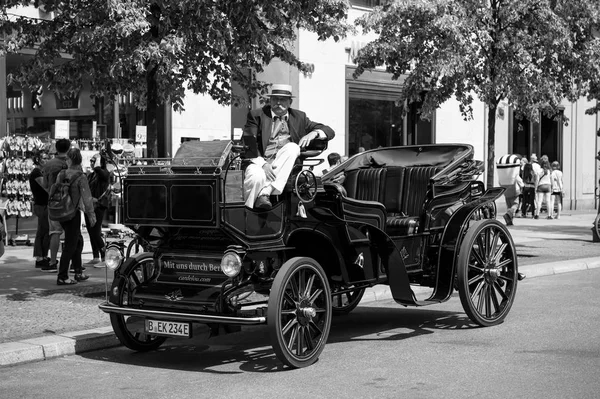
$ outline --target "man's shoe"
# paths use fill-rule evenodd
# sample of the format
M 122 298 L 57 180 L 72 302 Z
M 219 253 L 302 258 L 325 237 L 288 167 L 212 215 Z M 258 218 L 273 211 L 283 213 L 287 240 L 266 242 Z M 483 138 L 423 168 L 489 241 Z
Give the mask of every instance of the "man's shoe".
M 78 274 L 75 274 L 74 279 L 78 282 L 85 281 L 85 280 L 89 279 L 90 276 L 82 273 Z
M 39 261 L 35 261 L 35 268 L 40 268 L 40 269 L 49 265 L 49 259 L 45 258 Z
M 267 210 L 272 208 L 272 205 L 269 199 L 269 195 L 260 195 L 256 200 L 254 206 L 254 208 Z
M 511 215 L 507 213 L 503 215 L 504 218 L 507 226 L 512 226 L 513 224 L 512 217 L 510 216 Z
M 45 266 L 42 266 L 41 269 L 42 272 L 56 273 L 58 268 L 58 266 L 57 268 L 58 263 L 53 263 L 55 264 L 49 264 Z
M 100 262 L 100 259 L 98 258 L 93 258 L 93 259 L 85 263 L 85 265 L 94 265 Z
M 539 215 L 536 215 L 532 218 L 536 219 L 539 219 Z

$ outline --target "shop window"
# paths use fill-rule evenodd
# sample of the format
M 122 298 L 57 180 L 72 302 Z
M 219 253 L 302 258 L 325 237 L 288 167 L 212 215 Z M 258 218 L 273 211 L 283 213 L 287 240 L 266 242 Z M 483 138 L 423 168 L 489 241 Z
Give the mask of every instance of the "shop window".
M 403 79 L 393 80 L 390 74 L 383 71 L 375 70 L 363 73 L 358 79 L 354 79 L 353 74 L 356 68 L 352 66 L 346 66 L 347 137 L 347 155 L 351 156 L 364 148 L 365 150 L 382 147 L 435 143 L 434 130 L 434 119 L 429 120 L 421 119 L 420 115 L 421 103 L 417 102 L 411 104 L 405 118 L 402 114 L 402 108 L 396 104 L 401 92 Z
M 529 159 L 531 152 L 530 141 L 531 143 L 531 131 L 529 119 L 513 117 L 513 129 L 512 138 L 513 144 L 512 149 L 512 153 L 521 155 L 525 156 Z
M 532 153 L 536 153 L 539 157 L 546 154 L 551 162 L 556 160 L 562 163 L 562 146 L 563 124 L 563 110 L 552 116 L 541 114 L 539 122 L 533 122 L 526 118 L 520 117 L 514 113 L 512 119 L 512 134 L 510 138 L 512 142 L 511 148 L 513 153 L 525 156 L 529 159 Z
M 403 124 L 400 106 L 396 106 L 394 101 L 365 98 L 349 98 L 349 131 L 348 142 L 349 156 L 361 151 L 382 147 L 397 146 L 402 145 L 402 131 Z
M 406 145 L 415 145 L 430 144 L 434 143 L 433 130 L 433 124 L 431 119 L 422 119 L 420 113 L 422 102 L 414 102 L 409 105 L 409 110 L 407 114 L 407 119 L 406 128 L 407 132 Z

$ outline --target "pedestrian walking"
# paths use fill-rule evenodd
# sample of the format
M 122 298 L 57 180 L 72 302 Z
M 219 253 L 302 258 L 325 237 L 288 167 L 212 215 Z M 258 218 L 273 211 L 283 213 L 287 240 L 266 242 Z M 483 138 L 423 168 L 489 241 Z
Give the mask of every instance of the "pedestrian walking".
M 55 144 L 57 154 L 51 159 L 46 162 L 42 169 L 42 173 L 44 177 L 44 187 L 48 192 L 56 180 L 57 176 L 62 170 L 67 168 L 67 153 L 70 149 L 71 143 L 68 139 L 58 139 Z M 63 230 L 59 222 L 51 220 L 49 220 L 49 226 L 50 244 L 49 242 L 50 258 L 49 265 L 41 268 L 42 271 L 47 272 L 57 272 L 58 268 L 58 263 L 57 258 L 60 245 L 60 238 L 63 232 Z
M 552 169 L 551 180 L 552 178 L 552 194 L 551 199 L 552 205 L 549 209 L 551 210 L 550 214 L 554 213 L 554 205 L 556 202 L 556 207 L 557 211 L 555 219 L 560 219 L 562 209 L 562 205 L 564 192 L 563 177 L 563 173 L 560 169 L 560 165 L 558 161 L 554 161 L 551 165 Z
M 552 219 L 552 211 L 550 208 L 553 188 L 552 187 L 552 181 L 551 177 L 552 169 L 547 156 L 543 155 L 540 160 L 541 171 L 536 189 L 536 209 L 534 218 L 538 219 L 542 205 L 545 201 L 547 209 L 548 219 Z
M 48 268 L 50 260 L 48 256 L 50 241 L 48 211 L 47 207 L 48 203 L 48 194 L 44 185 L 44 179 L 42 169 L 48 160 L 49 156 L 46 151 L 37 151 L 32 154 L 32 159 L 35 166 L 29 176 L 29 182 L 33 198 L 34 205 L 33 209 L 34 213 L 37 218 L 37 223 L 36 234 L 34 242 L 33 256 L 35 257 L 35 267 L 40 269 L 44 268 Z
M 523 195 L 524 185 L 521 189 L 521 192 L 518 197 L 518 204 L 517 209 L 515 213 L 515 217 L 519 217 L 523 216 L 522 213 Z M 528 162 L 527 158 L 523 156 L 520 161 L 519 176 L 521 179 L 522 182 L 523 180 L 523 173 L 524 167 Z
M 65 239 L 64 248 L 61 255 L 57 281 L 57 285 L 70 285 L 78 282 L 87 280 L 90 276 L 83 273 L 82 264 L 83 237 L 81 233 L 81 212 L 76 211 L 72 219 L 60 222 L 65 234 Z M 58 182 L 68 179 L 70 183 L 69 192 L 72 203 L 85 213 L 89 220 L 91 226 L 96 225 L 96 217 L 94 211 L 93 201 L 88 184 L 81 166 L 82 158 L 79 148 L 71 148 L 68 152 L 68 169 L 61 171 L 57 177 Z M 74 272 L 74 279 L 69 279 L 69 264 Z
M 528 212 L 531 212 L 532 217 L 534 217 L 536 205 L 535 204 L 536 189 L 538 178 L 533 168 L 533 164 L 529 162 L 524 165 L 523 170 L 523 174 L 522 179 L 524 184 L 523 189 L 523 193 L 522 208 L 521 213 L 523 218 L 527 217 Z
M 88 183 L 93 201 L 96 223 L 92 224 L 86 213 L 85 220 L 86 228 L 88 232 L 92 249 L 93 259 L 85 264 L 99 268 L 105 267 L 105 244 L 102 235 L 102 223 L 106 209 L 109 207 L 111 191 L 110 188 L 110 174 L 107 169 L 106 158 L 100 155 L 100 166 L 94 166 L 96 163 L 96 158 L 92 156 L 91 163 L 92 171 L 88 177 Z

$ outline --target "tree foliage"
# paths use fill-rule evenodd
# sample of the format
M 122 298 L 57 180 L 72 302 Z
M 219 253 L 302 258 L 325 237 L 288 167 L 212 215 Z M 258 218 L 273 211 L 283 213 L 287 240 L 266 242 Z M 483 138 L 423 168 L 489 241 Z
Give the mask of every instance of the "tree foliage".
M 493 185 L 496 110 L 501 101 L 505 101 L 519 113 L 536 121 L 540 111 L 552 115 L 556 113 L 562 99 L 574 101 L 581 97 L 600 98 L 600 42 L 595 28 L 600 26 L 600 3 L 592 0 L 397 0 L 365 16 L 357 22 L 366 31 L 374 31 L 380 35 L 360 51 L 356 61 L 358 65 L 356 75 L 382 65 L 396 78 L 407 75 L 399 102 L 403 104 L 423 100 L 422 114 L 427 117 L 444 102 L 453 97 L 459 101 L 461 114 L 467 119 L 472 118 L 472 104 L 477 97 L 488 106 L 488 150 L 487 175 L 488 186 Z
M 317 33 L 320 39 L 343 37 L 348 27 L 344 23 L 348 6 L 344 0 L 51 0 L 34 0 L 34 5 L 54 14 L 53 19 L 46 20 L 15 16 L 10 9 L 16 6 L 32 4 L 30 0 L 4 0 L 0 9 L 0 32 L 5 34 L 5 41 L 0 43 L 0 55 L 28 48 L 37 48 L 36 56 L 24 64 L 11 78 L 25 86 L 32 87 L 43 84 L 55 92 L 77 92 L 86 79 L 91 83 L 91 96 L 112 98 L 118 94 L 131 93 L 136 105 L 143 109 L 170 101 L 176 111 L 184 107 L 184 88 L 210 96 L 221 104 L 232 103 L 231 82 L 236 80 L 253 96 L 266 90 L 265 82 L 256 81 L 256 75 L 276 57 L 308 74 L 313 68 L 294 56 L 292 45 L 300 28 Z

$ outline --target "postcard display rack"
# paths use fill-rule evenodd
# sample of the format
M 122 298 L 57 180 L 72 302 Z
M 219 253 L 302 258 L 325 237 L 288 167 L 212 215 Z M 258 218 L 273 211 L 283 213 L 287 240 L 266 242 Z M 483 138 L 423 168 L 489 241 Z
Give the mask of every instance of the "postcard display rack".
M 15 234 L 11 243 L 24 244 L 31 244 L 27 235 L 19 236 L 19 220 L 33 216 L 33 198 L 28 178 L 35 166 L 30 156 L 32 152 L 44 148 L 47 144 L 39 138 L 34 136 L 13 136 L 4 137 L 0 142 L 0 214 L 3 220 L 5 231 L 8 236 L 8 229 L 6 218 L 15 217 Z

